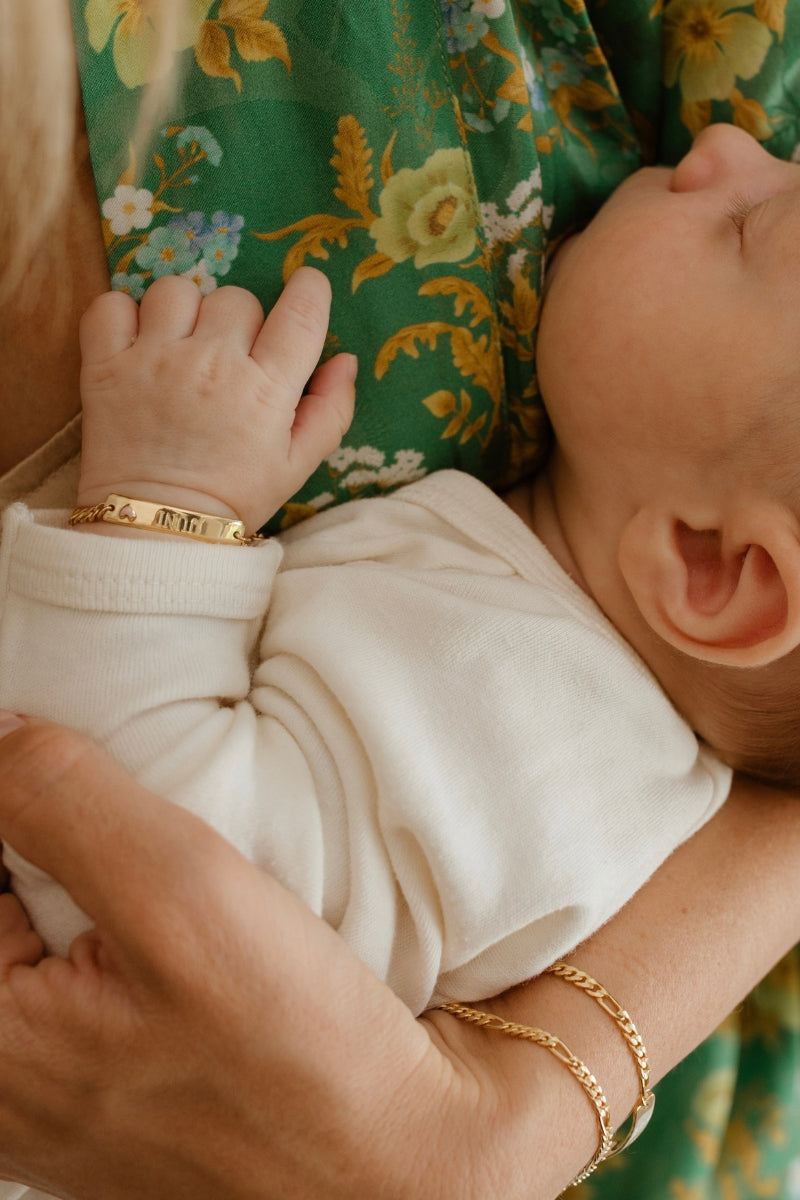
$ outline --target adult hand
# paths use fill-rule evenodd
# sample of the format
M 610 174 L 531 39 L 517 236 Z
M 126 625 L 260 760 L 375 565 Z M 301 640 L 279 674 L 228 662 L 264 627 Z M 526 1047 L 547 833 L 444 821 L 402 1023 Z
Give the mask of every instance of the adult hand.
M 354 957 L 339 937 L 201 821 L 137 786 L 88 739 L 43 722 L 4 723 L 0 716 L 0 836 L 65 885 L 97 926 L 74 942 L 68 959 L 46 958 L 12 897 L 0 902 L 0 1174 L 73 1200 L 315 1200 L 486 1200 L 553 1200 L 592 1155 L 597 1136 L 592 1108 L 564 1067 L 541 1049 L 466 1026 L 441 1012 L 415 1022 L 406 1008 Z M 649 1048 L 654 1082 L 699 1042 L 799 935 L 800 898 L 794 885 L 800 860 L 800 805 L 794 797 L 744 781 L 716 817 L 670 859 L 629 905 L 576 952 L 575 963 L 601 979 L 634 1016 Z M 637 1082 L 626 1046 L 604 1012 L 562 981 L 544 976 L 482 1007 L 556 1032 L 601 1078 L 618 1122 L 637 1098 Z
M 401 1003 L 363 967 L 333 932 L 267 876 L 255 870 L 208 826 L 136 785 L 87 739 L 48 724 L 29 720 L 0 740 L 0 835 L 65 885 L 97 925 L 74 942 L 68 959 L 39 959 L 41 948 L 10 896 L 0 909 L 0 1174 L 56 1194 L 86 1200 L 265 1198 L 451 1196 L 443 1180 L 425 1183 L 425 1146 L 436 1126 L 444 1129 L 449 1092 L 447 1060 Z

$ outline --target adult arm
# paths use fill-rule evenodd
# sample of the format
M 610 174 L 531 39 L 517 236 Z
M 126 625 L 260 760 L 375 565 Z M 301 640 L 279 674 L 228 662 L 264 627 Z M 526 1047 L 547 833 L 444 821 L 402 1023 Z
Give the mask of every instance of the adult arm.
M 85 737 L 31 721 L 0 740 L 0 834 L 64 883 L 98 925 L 75 942 L 68 959 L 39 960 L 22 935 L 0 940 L 0 1052 L 4 1084 L 0 1105 L 0 1172 L 60 1195 L 113 1200 L 229 1197 L 234 1200 L 390 1197 L 394 1200 L 477 1200 L 491 1194 L 528 1200 L 555 1196 L 591 1155 L 597 1139 L 592 1109 L 569 1073 L 543 1050 L 463 1025 L 442 1012 L 417 1022 L 323 923 L 198 820 L 135 785 Z M 798 937 L 800 902 L 794 883 L 800 863 L 800 804 L 779 792 L 740 783 L 725 808 L 663 867 L 627 908 L 575 953 L 574 961 L 600 978 L 634 1016 L 647 1043 L 656 1080 L 702 1039 Z M 559 980 L 543 977 L 490 1004 L 491 1010 L 551 1029 L 590 1064 L 607 1091 L 616 1122 L 636 1100 L 636 1079 L 626 1048 L 612 1024 L 590 1001 Z

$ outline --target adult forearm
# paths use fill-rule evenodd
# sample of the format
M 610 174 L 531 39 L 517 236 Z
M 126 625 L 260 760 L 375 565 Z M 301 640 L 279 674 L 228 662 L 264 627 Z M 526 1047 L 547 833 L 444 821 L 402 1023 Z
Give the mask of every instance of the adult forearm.
M 443 1012 L 417 1022 L 328 928 L 197 819 L 145 792 L 83 738 L 37 723 L 0 740 L 0 834 L 62 881 L 97 922 L 96 932 L 77 940 L 69 963 L 55 958 L 30 966 L 0 937 L 0 1173 L 82 1200 L 192 1199 L 267 1200 L 488 1200 L 544 1200 L 555 1195 L 593 1153 L 596 1135 L 591 1107 L 568 1072 L 544 1050 L 464 1025 Z M 744 791 L 690 846 L 684 847 L 635 900 L 574 956 L 635 1015 L 659 1076 L 705 1035 L 796 936 L 800 915 L 789 880 L 800 864 L 800 809 L 777 794 Z M 567 984 L 544 977 L 491 1004 L 492 1010 L 553 1030 L 591 1065 L 607 1090 L 614 1118 L 620 1121 L 636 1097 L 636 1078 L 625 1046 L 610 1020 Z
M 570 956 L 569 961 L 597 978 L 632 1015 L 648 1049 L 655 1083 L 713 1030 L 800 936 L 800 804 L 796 797 L 738 779 L 728 803 L 714 819 L 678 851 L 617 916 Z M 497 1086 L 506 1098 L 495 1132 L 498 1159 L 505 1159 L 507 1196 L 552 1196 L 584 1165 L 598 1144 L 593 1109 L 567 1070 L 538 1047 L 524 1045 L 493 1032 L 467 1027 L 444 1012 L 430 1015 L 459 1059 L 481 1058 L 480 1066 L 501 1081 Z M 475 1005 L 519 1022 L 542 1027 L 558 1035 L 594 1072 L 608 1094 L 614 1123 L 621 1122 L 638 1098 L 638 1081 L 631 1056 L 612 1020 L 578 989 L 547 975 L 494 1000 Z M 658 1137 L 658 1110 L 644 1139 Z M 535 1163 L 536 1184 L 530 1176 Z

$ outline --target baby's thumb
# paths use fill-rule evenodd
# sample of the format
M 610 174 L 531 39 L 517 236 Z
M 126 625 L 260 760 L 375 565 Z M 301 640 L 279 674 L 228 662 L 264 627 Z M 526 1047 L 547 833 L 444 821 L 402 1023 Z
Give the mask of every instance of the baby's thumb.
M 320 365 L 312 376 L 308 390 L 301 399 L 295 412 L 290 457 L 292 463 L 304 477 L 310 475 L 320 462 L 338 447 L 352 420 L 355 402 L 355 383 L 359 362 L 354 354 L 342 353 Z

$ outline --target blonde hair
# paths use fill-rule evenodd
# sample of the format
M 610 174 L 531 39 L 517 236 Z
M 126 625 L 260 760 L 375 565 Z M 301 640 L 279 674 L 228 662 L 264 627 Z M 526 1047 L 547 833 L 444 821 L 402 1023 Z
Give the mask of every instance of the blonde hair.
M 2 32 L 0 40 L 0 207 L 5 225 L 5 251 L 0 268 L 0 300 L 6 300 L 22 283 L 68 191 L 74 160 L 77 102 L 77 79 L 69 7 L 65 0 L 1 0 Z
M 79 153 L 89 152 L 78 143 L 80 97 L 69 0 L 0 0 L 0 156 L 0 207 L 6 232 L 5 253 L 0 264 L 0 303 L 17 296 L 21 287 L 23 304 L 27 293 L 36 293 L 45 273 L 43 264 L 37 269 L 37 255 L 70 193 Z M 153 78 L 141 91 L 138 118 L 131 136 L 140 163 L 154 131 L 172 99 L 179 81 L 174 52 L 182 8 L 182 0 L 173 0 L 161 7 L 154 43 Z

